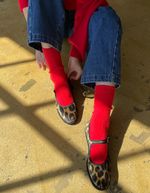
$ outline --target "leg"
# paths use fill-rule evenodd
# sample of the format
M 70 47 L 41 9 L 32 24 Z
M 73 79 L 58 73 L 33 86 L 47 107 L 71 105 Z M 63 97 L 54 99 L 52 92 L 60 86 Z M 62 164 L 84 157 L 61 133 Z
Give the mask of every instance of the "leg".
M 41 51 L 44 55 L 48 66 L 50 71 L 50 77 L 54 84 L 54 88 L 56 99 L 56 104 L 58 112 L 61 117 L 65 123 L 72 124 L 76 121 L 76 109 L 72 94 L 69 87 L 68 81 L 66 75 L 64 71 L 64 67 L 62 64 L 61 55 L 60 55 L 62 44 L 66 29 L 65 28 L 66 13 L 63 4 L 63 0 L 59 0 L 51 1 L 47 2 L 47 0 L 41 0 L 35 1 L 29 0 L 28 23 L 28 45 L 36 49 Z
M 107 133 L 109 126 L 110 112 L 114 97 L 115 89 L 120 86 L 120 53 L 121 31 L 121 27 L 119 18 L 111 7 L 99 7 L 97 11 L 95 11 L 90 20 L 89 25 L 88 34 L 89 38 L 88 43 L 88 54 L 81 80 L 82 83 L 95 89 L 95 93 L 93 113 L 90 122 L 86 129 L 87 142 L 91 141 L 92 145 L 89 145 L 89 156 L 87 168 L 88 168 L 90 178 L 94 186 L 100 190 L 108 188 L 110 181 L 110 166 L 108 156 L 107 137 Z M 96 169 L 91 172 L 91 168 L 98 168 Z
M 109 82 L 96 82 L 96 86 L 99 85 L 103 85 L 115 87 L 115 83 Z

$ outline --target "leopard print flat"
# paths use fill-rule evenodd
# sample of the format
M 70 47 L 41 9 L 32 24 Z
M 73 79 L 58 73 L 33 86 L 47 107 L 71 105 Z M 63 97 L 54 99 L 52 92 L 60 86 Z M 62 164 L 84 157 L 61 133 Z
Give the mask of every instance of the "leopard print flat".
M 97 164 L 93 163 L 90 159 L 90 153 L 91 145 L 96 144 L 110 143 L 109 142 L 109 138 L 108 138 L 105 140 L 98 140 L 92 141 L 89 136 L 89 130 L 90 122 L 89 122 L 86 127 L 86 131 L 85 131 L 87 143 L 88 145 L 88 151 L 87 168 L 88 174 L 91 181 L 94 187 L 99 190 L 104 190 L 108 188 L 110 184 L 111 172 L 111 164 L 109 156 L 107 157 L 106 161 L 102 164 Z
M 62 120 L 67 124 L 71 125 L 74 124 L 77 119 L 77 115 L 76 106 L 75 102 L 73 102 L 68 106 L 63 106 L 59 105 L 58 101 L 57 103 L 57 98 L 56 100 L 56 105 L 57 111 Z

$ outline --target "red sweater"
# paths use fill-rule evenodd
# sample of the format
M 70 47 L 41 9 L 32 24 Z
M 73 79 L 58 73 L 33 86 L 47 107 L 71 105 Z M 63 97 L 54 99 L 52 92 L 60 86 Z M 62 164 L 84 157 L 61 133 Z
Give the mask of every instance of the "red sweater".
M 74 28 L 74 32 L 69 39 L 69 41 L 72 45 L 70 53 L 70 57 L 71 56 L 78 58 L 82 63 L 84 61 L 85 53 L 85 52 L 87 49 L 87 34 L 89 20 L 94 11 L 100 6 L 108 6 L 108 4 L 106 0 L 64 0 L 64 5 L 65 9 L 70 10 L 75 10 L 76 8 L 75 21 Z M 28 7 L 28 0 L 18 0 L 21 12 L 24 9 L 22 8 Z

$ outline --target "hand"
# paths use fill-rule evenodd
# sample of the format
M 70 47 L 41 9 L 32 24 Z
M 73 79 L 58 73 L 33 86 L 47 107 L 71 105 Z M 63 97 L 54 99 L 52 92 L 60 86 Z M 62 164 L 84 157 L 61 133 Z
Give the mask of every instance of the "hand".
M 23 13 L 26 20 L 27 22 L 27 19 L 28 7 L 26 7 L 23 9 Z
M 37 50 L 36 49 L 36 54 L 35 52 L 36 58 L 36 62 L 38 67 L 43 69 L 45 71 L 47 67 L 48 67 L 43 53 Z
M 74 57 L 70 57 L 69 60 L 68 64 L 67 77 L 71 79 L 78 80 L 82 74 L 82 72 L 81 61 L 78 59 Z

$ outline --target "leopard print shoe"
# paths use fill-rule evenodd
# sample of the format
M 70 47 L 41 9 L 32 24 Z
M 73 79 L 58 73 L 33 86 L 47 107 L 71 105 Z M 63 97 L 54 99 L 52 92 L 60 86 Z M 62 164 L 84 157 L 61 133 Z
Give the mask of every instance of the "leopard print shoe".
M 86 127 L 86 131 L 85 131 L 87 143 L 88 143 L 88 151 L 87 168 L 88 174 L 91 181 L 94 187 L 99 190 L 104 190 L 108 188 L 110 184 L 111 172 L 111 164 L 109 156 L 107 157 L 106 161 L 102 164 L 97 164 L 93 163 L 90 159 L 90 151 L 91 145 L 96 144 L 110 143 L 109 142 L 109 138 L 108 138 L 105 140 L 101 140 L 91 141 L 89 135 L 89 130 L 90 122 L 89 122 Z
M 56 105 L 57 111 L 62 120 L 67 124 L 71 125 L 74 124 L 77 119 L 77 115 L 76 106 L 75 102 L 72 103 L 68 106 L 63 106 L 59 105 L 58 101 L 57 103 L 57 98 L 56 100 Z

